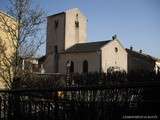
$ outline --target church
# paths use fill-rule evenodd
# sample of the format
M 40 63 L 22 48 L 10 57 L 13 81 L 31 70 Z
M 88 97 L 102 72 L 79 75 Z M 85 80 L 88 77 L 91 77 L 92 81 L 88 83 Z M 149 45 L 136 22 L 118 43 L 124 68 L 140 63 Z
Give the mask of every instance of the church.
M 58 73 L 65 74 L 67 71 L 68 66 L 70 71 L 72 73 L 77 73 L 98 72 L 106 72 L 109 70 L 122 70 L 127 72 L 127 52 L 126 50 L 117 38 L 116 36 L 113 36 L 111 40 L 100 41 L 96 42 L 87 42 L 87 19 L 83 13 L 77 8 L 73 8 L 75 9 L 70 9 L 64 12 L 63 12 L 49 16 L 48 15 L 47 22 L 47 30 L 46 51 L 45 60 L 43 66 L 45 70 L 46 73 Z

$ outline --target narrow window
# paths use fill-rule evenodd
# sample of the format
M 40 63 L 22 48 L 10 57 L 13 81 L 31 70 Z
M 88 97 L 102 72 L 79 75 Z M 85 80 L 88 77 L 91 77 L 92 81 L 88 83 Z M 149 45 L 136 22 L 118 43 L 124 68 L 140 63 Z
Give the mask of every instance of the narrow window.
M 76 18 L 78 19 L 78 14 L 76 14 Z
M 118 52 L 118 48 L 116 46 L 115 48 L 115 52 L 117 53 Z
M 83 73 L 88 73 L 88 61 L 86 59 L 83 63 Z
M 78 28 L 79 28 L 79 21 L 75 21 L 75 27 Z
M 59 72 L 58 71 L 58 64 L 59 60 L 57 59 L 59 59 L 58 52 L 58 46 L 56 44 L 54 47 L 54 55 L 55 67 L 55 73 Z
M 72 60 L 70 63 L 70 73 L 73 73 L 74 71 L 74 62 Z
M 58 46 L 56 44 L 54 47 L 54 53 L 57 54 L 58 52 Z
M 58 28 L 58 24 L 59 24 L 58 20 L 56 20 L 55 19 L 54 24 L 56 30 Z

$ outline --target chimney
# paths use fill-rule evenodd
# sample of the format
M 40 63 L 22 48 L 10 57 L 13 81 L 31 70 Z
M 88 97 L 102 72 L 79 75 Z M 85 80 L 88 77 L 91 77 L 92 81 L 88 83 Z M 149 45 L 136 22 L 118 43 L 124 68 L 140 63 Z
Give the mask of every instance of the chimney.
M 133 47 L 131 45 L 130 48 L 131 52 L 133 49 Z
M 142 50 L 140 48 L 139 53 L 142 53 Z

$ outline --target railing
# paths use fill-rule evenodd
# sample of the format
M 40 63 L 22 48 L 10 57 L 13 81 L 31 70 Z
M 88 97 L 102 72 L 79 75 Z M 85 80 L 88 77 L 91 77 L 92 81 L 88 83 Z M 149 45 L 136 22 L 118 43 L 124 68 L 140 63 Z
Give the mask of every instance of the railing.
M 160 82 L 140 82 L 138 83 L 130 83 L 109 85 L 91 86 L 79 86 L 63 87 L 47 89 L 28 89 L 6 90 L 0 90 L 0 119 L 3 120 L 102 120 L 125 119 L 129 116 L 132 117 L 136 116 L 143 117 L 153 117 L 158 119 L 160 114 L 160 97 L 159 93 L 160 87 Z

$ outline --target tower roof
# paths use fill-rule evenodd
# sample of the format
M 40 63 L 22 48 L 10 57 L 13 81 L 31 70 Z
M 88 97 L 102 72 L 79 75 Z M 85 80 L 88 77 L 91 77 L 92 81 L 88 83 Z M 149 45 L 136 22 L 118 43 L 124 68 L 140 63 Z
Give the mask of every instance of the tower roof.
M 79 11 L 85 18 L 85 15 L 81 12 L 80 12 L 79 8 L 71 8 L 73 9 L 68 9 L 64 11 L 56 13 L 52 15 L 47 16 L 50 17 L 51 17 L 63 14 L 67 14 L 65 13 L 73 11 Z

